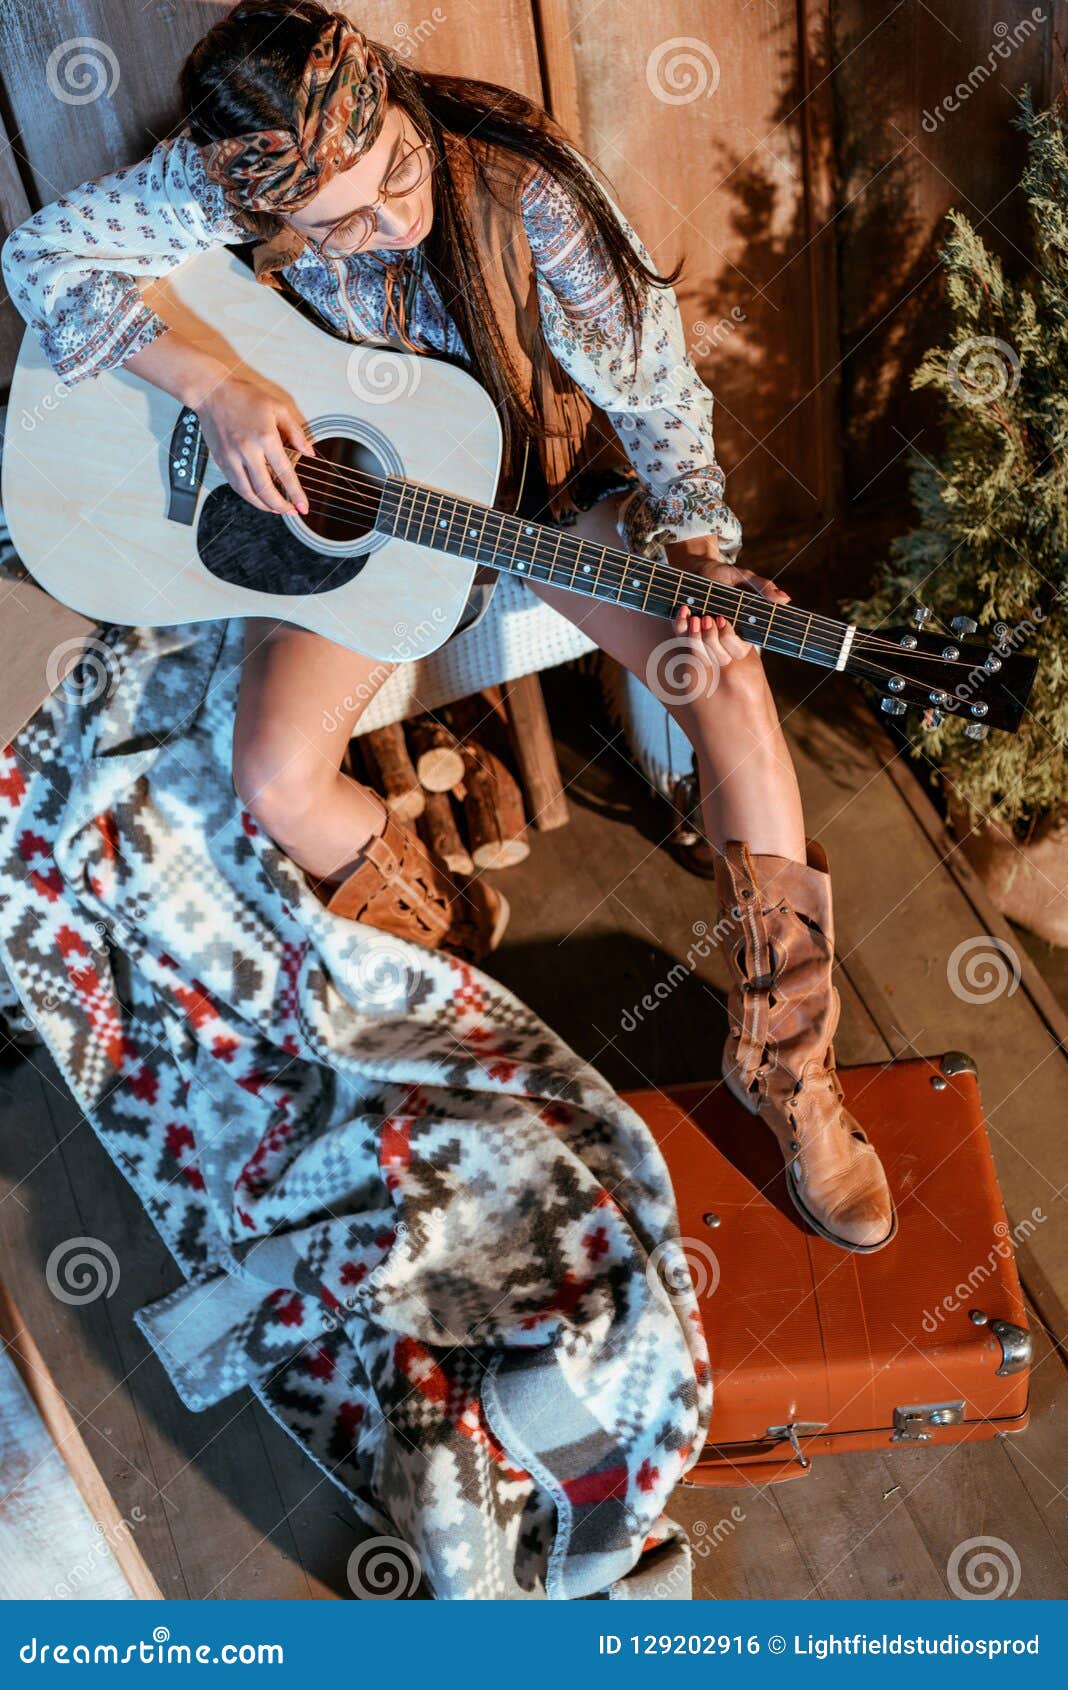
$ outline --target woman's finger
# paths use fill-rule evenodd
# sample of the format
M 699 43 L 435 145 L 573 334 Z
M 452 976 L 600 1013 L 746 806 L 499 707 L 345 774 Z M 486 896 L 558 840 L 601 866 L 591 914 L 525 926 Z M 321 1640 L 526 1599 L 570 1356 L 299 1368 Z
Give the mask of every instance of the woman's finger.
M 736 632 L 728 623 L 725 629 L 720 631 L 720 643 L 732 660 L 744 660 L 754 649 L 753 645 Z
M 755 574 L 746 574 L 741 576 L 740 584 L 747 585 L 769 599 L 782 602 L 789 600 L 790 595 L 769 579 Z
M 259 498 L 251 484 L 244 463 L 237 459 L 228 468 L 221 465 L 231 488 L 249 503 L 260 510 L 269 511 L 269 507 Z
M 278 426 L 283 439 L 302 453 L 312 456 L 316 456 L 314 443 L 295 412 L 284 407 L 278 414 Z
M 269 473 L 266 457 L 262 455 L 255 459 L 244 459 L 244 465 L 250 484 L 265 507 L 273 513 L 284 514 L 290 510 L 290 502 L 275 485 Z
M 725 662 L 742 659 L 747 656 L 752 648 L 736 631 L 727 617 L 714 614 L 710 617 L 706 616 L 702 619 L 703 624 L 711 621 L 719 660 Z
M 308 498 L 300 482 L 293 464 L 287 454 L 280 434 L 277 434 L 274 440 L 267 443 L 264 449 L 267 462 L 274 471 L 291 506 L 301 514 L 308 514 Z
M 723 620 L 708 614 L 701 616 L 692 616 L 690 624 L 690 636 L 696 645 L 700 648 L 720 667 L 726 666 L 731 660 L 729 653 L 723 648 L 721 632 L 718 623 Z

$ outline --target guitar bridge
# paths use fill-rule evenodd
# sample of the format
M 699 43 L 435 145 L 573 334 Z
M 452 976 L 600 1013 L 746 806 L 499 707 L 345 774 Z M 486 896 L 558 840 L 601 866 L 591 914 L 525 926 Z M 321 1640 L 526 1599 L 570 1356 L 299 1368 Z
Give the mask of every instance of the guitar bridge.
M 197 415 L 191 408 L 185 408 L 180 413 L 171 436 L 169 455 L 169 496 L 167 519 L 188 526 L 194 522 L 198 497 L 208 458 L 208 452 Z

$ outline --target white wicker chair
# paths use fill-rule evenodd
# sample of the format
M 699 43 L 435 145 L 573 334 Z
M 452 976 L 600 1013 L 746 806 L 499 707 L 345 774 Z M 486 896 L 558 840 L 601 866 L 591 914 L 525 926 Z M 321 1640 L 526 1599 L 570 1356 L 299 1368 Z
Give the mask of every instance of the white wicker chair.
M 592 641 L 515 577 L 502 575 L 491 595 L 476 587 L 479 598 L 471 607 L 473 619 L 426 658 L 398 663 L 362 712 L 356 728 L 356 736 L 444 705 L 490 685 L 505 683 L 531 672 L 546 669 L 596 649 Z

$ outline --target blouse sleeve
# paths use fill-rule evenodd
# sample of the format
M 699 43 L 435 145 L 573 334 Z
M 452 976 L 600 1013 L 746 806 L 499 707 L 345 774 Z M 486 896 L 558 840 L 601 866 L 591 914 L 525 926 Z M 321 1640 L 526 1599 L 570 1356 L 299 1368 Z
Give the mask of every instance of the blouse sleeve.
M 220 190 L 206 178 L 197 145 L 184 133 L 160 143 L 144 160 L 83 184 L 40 210 L 8 234 L 0 258 L 9 296 L 38 336 L 48 361 L 68 385 L 121 364 L 165 331 L 168 325 L 144 302 L 137 279 L 160 277 L 214 243 L 238 243 L 250 238 L 233 219 Z
M 675 290 L 646 288 L 639 356 L 635 364 L 622 294 L 604 250 L 581 209 L 552 173 L 538 167 L 529 175 L 522 192 L 521 213 L 534 260 L 540 312 L 546 340 L 563 367 L 609 418 L 641 482 L 621 505 L 617 526 L 621 538 L 635 553 L 662 560 L 661 544 L 716 532 L 722 558 L 733 561 L 742 546 L 742 525 L 724 500 L 724 472 L 716 460 L 713 430 L 713 396 L 696 371 L 687 348 Z M 609 202 L 632 246 L 646 263 L 652 262 L 642 241 L 609 194 Z

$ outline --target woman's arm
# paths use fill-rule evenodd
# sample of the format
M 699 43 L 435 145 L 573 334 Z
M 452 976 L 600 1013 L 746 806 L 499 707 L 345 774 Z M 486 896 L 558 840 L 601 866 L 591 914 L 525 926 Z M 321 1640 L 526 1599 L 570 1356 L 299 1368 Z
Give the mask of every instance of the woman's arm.
M 77 187 L 31 216 L 8 235 L 0 256 L 10 297 L 37 335 L 55 372 L 69 385 L 123 363 L 166 331 L 167 324 L 144 300 L 137 282 L 163 276 L 197 253 L 218 243 L 239 242 L 249 238 L 230 215 L 220 191 L 204 175 L 197 146 L 185 134 L 160 143 L 145 159 Z
M 209 450 L 233 489 L 260 508 L 277 512 L 308 507 L 284 447 L 312 450 L 290 403 L 269 386 L 232 376 L 224 365 L 178 332 L 146 303 L 137 282 L 162 276 L 213 245 L 243 243 L 249 236 L 232 215 L 219 189 L 205 177 L 197 146 L 184 134 L 161 143 L 145 159 L 78 187 L 32 216 L 7 236 L 0 258 L 10 296 L 38 337 L 51 366 L 68 386 L 122 365 L 198 411 Z
M 698 376 L 687 349 L 677 300 L 673 290 L 648 288 L 638 362 L 634 364 L 620 289 L 603 248 L 581 209 L 551 173 L 539 168 L 527 179 L 521 200 L 522 216 L 534 259 L 542 321 L 548 343 L 565 369 L 610 419 L 642 483 L 620 506 L 618 533 L 632 551 L 656 559 L 661 545 L 715 535 L 720 557 L 733 561 L 742 546 L 741 524 L 724 499 L 724 472 L 716 460 L 713 430 L 713 395 Z M 651 264 L 647 250 L 614 201 L 608 196 L 623 230 L 640 257 Z

